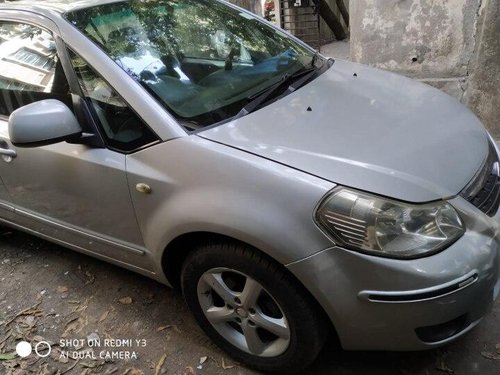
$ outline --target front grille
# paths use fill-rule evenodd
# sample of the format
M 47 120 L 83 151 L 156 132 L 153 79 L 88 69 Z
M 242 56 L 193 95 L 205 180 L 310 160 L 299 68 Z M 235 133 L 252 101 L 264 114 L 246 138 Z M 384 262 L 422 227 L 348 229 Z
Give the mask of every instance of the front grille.
M 464 190 L 459 194 L 483 212 L 492 217 L 498 210 L 500 203 L 500 170 L 498 156 L 494 146 L 490 144 L 489 153 L 487 158 L 478 172 Z

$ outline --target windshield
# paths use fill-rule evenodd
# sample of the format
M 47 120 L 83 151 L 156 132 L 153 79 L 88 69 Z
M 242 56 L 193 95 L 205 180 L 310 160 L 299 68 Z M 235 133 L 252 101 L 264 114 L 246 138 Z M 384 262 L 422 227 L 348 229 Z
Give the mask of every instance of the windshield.
M 241 12 L 215 0 L 134 0 L 107 4 L 78 10 L 67 14 L 66 18 L 83 33 L 97 44 L 121 67 L 152 94 L 188 128 L 198 129 L 233 117 L 254 97 L 270 86 L 286 77 L 311 66 L 317 59 L 312 52 L 294 41 L 282 32 L 267 25 L 250 14 Z

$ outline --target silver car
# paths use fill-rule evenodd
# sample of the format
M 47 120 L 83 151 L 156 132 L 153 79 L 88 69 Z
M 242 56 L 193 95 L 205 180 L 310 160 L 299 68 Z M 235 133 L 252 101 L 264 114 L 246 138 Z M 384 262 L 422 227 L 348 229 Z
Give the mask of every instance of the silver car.
M 333 333 L 346 350 L 414 350 L 438 347 L 459 337 L 479 323 L 499 293 L 499 167 L 497 147 L 476 117 L 456 100 L 426 85 L 384 71 L 324 57 L 290 35 L 242 9 L 218 0 L 85 1 L 17 1 L 0 6 L 0 222 L 121 266 L 181 289 L 198 323 L 212 340 L 241 362 L 265 372 L 299 372 L 316 358 L 328 335 Z

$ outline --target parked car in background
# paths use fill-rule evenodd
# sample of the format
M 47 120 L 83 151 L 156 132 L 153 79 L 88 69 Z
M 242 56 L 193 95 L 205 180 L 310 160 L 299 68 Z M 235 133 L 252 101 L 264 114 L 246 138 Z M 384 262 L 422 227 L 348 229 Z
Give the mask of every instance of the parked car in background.
M 0 5 L 0 222 L 129 269 L 181 289 L 196 320 L 211 339 L 240 362 L 265 372 L 302 372 L 315 359 L 329 334 L 335 335 L 345 350 L 413 350 L 433 348 L 457 339 L 478 324 L 499 293 L 499 168 L 497 147 L 477 118 L 457 101 L 428 86 L 394 74 L 343 61 L 327 59 L 292 36 L 240 8 L 218 0 L 26 1 Z

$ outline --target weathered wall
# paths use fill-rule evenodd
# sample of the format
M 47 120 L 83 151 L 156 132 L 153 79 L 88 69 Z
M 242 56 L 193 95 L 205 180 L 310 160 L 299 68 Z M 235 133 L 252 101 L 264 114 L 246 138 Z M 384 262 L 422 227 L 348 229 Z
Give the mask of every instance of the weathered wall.
M 494 134 L 500 138 L 500 105 L 498 92 L 500 85 L 499 65 L 500 61 L 499 34 L 499 0 L 358 0 L 350 2 L 351 28 L 351 60 L 398 72 L 418 79 L 437 87 L 454 96 L 470 106 Z
M 482 120 L 492 133 L 496 140 L 500 140 L 500 1 L 496 0 L 489 0 L 485 7 L 482 16 L 482 26 L 479 31 L 479 41 L 480 41 L 476 55 L 470 65 L 470 77 L 464 97 L 464 102 L 468 104 L 472 109 Z

